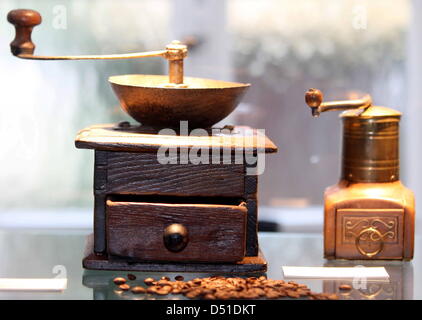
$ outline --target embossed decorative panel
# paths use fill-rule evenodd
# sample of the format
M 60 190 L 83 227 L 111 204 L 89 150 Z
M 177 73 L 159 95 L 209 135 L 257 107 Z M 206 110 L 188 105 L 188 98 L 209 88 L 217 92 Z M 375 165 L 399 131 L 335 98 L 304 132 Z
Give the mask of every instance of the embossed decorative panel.
M 404 211 L 401 209 L 338 209 L 336 217 L 336 257 L 339 258 L 370 259 L 374 258 L 381 259 L 394 259 L 402 257 L 403 229 L 403 219 Z

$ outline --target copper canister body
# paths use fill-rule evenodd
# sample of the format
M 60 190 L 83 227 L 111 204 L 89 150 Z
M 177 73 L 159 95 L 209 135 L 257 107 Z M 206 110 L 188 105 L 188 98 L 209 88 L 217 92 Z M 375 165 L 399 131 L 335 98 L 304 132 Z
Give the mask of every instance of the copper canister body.
M 325 193 L 324 238 L 324 256 L 329 259 L 372 260 L 409 260 L 413 258 L 415 209 L 413 192 L 405 187 L 399 180 L 399 128 L 400 114 L 394 110 L 380 107 L 371 107 L 361 115 L 354 115 L 352 111 L 342 114 L 343 124 L 342 169 L 340 182 L 328 188 Z

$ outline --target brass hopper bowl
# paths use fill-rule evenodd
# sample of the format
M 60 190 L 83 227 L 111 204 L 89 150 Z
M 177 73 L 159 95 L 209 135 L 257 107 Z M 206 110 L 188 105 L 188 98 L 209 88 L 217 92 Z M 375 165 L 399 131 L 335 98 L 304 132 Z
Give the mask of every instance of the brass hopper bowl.
M 246 84 L 205 79 L 184 77 L 183 61 L 187 56 L 187 47 L 178 41 L 172 41 L 164 50 L 124 54 L 64 56 L 42 56 L 34 55 L 35 46 L 31 39 L 32 28 L 42 22 L 41 14 L 33 10 L 19 9 L 9 12 L 8 21 L 16 27 L 16 36 L 11 45 L 11 52 L 19 58 L 37 60 L 95 60 L 128 59 L 152 57 L 164 57 L 169 63 L 168 76 L 146 75 L 125 75 L 113 76 L 108 79 L 123 109 L 132 117 L 143 125 L 155 127 L 178 127 L 181 121 L 188 121 L 190 127 L 199 128 L 197 127 L 208 128 L 228 116 L 236 107 L 250 84 Z
M 163 87 L 167 80 L 167 76 L 155 75 L 137 75 L 122 75 L 109 77 L 109 81 L 124 110 L 133 118 L 142 124 L 155 127 L 178 127 L 181 120 L 187 120 L 191 128 L 208 128 L 228 116 L 237 106 L 249 85 L 245 84 L 197 78 L 184 77 L 184 84 L 188 87 Z

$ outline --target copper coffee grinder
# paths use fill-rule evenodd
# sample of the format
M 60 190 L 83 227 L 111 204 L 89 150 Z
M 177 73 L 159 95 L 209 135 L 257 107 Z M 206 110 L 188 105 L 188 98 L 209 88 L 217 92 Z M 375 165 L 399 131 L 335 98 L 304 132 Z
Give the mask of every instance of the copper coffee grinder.
M 12 10 L 7 20 L 16 26 L 16 37 L 11 44 L 12 53 L 19 58 L 38 60 L 135 59 L 159 56 L 169 61 L 169 76 L 145 75 L 121 75 L 109 77 L 109 81 L 124 110 L 141 124 L 120 123 L 116 125 L 95 125 L 80 131 L 75 142 L 76 148 L 95 149 L 94 182 L 94 233 L 87 245 L 83 266 L 88 269 L 130 270 L 137 271 L 254 272 L 266 272 L 266 262 L 259 250 L 257 234 L 257 175 L 251 174 L 256 171 L 259 163 L 249 161 L 252 157 L 277 151 L 277 147 L 266 137 L 257 130 L 245 127 L 212 128 L 214 124 L 223 119 L 234 110 L 249 85 L 238 83 L 185 77 L 183 71 L 184 60 L 188 54 L 186 46 L 176 41 L 159 51 L 124 54 L 68 56 L 34 56 L 35 45 L 31 41 L 32 28 L 41 23 L 41 14 L 32 10 Z M 190 128 L 203 128 L 196 132 L 182 130 L 181 121 L 187 122 Z M 201 156 L 201 162 L 194 163 L 187 158 L 192 154 Z M 159 158 L 160 151 L 165 161 Z
M 341 117 L 343 121 L 343 144 L 341 177 L 339 183 L 325 190 L 324 239 L 324 254 L 327 259 L 374 260 L 412 260 L 414 251 L 415 207 L 413 192 L 405 187 L 400 181 L 399 170 L 399 123 L 402 113 L 389 108 L 372 105 L 372 100 L 369 94 L 360 99 L 341 101 L 323 102 L 323 92 L 311 88 L 306 94 L 306 101 L 315 117 L 326 111 L 343 110 Z

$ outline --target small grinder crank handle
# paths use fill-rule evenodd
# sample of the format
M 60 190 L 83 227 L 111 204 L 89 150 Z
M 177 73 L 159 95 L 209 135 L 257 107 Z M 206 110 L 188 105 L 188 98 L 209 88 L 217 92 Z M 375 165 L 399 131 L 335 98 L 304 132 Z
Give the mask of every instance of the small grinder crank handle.
M 321 112 L 334 111 L 343 111 L 353 109 L 360 109 L 360 113 L 363 113 L 366 109 L 372 105 L 372 97 L 368 94 L 364 95 L 362 98 L 358 99 L 339 101 L 323 102 L 323 94 L 320 90 L 316 89 L 310 89 L 306 92 L 305 99 L 307 105 L 311 108 L 313 117 L 319 117 Z

